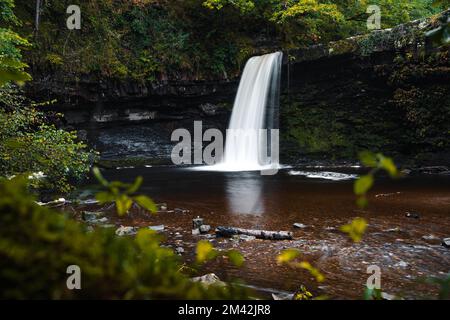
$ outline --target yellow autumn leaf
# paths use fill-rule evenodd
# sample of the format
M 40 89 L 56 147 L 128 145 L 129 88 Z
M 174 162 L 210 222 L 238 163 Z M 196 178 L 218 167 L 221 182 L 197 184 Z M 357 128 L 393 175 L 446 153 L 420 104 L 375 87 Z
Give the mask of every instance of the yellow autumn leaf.
M 196 260 L 198 263 L 202 263 L 215 257 L 217 253 L 213 246 L 209 241 L 204 240 L 197 242 L 196 256 Z
M 352 222 L 346 225 L 341 226 L 340 229 L 342 232 L 347 233 L 354 243 L 355 242 L 360 242 L 367 228 L 368 223 L 367 222 L 364 218 L 355 218 Z
M 300 255 L 300 251 L 296 249 L 285 249 L 287 250 L 283 250 L 277 257 L 277 262 L 278 264 L 282 264 L 287 263 L 291 261 Z
M 325 276 L 320 272 L 320 270 L 312 266 L 309 262 L 305 261 L 299 263 L 298 266 L 310 272 L 310 273 L 316 280 L 316 281 L 320 283 L 324 281 L 325 280 Z

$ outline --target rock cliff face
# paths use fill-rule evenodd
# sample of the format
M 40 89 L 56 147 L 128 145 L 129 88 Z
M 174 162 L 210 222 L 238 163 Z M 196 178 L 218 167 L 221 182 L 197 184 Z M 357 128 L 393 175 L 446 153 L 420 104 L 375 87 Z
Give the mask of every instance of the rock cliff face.
M 285 82 L 282 98 L 282 119 L 284 155 L 291 154 L 295 159 L 303 156 L 321 158 L 355 158 L 359 150 L 367 149 L 393 155 L 397 161 L 408 164 L 429 163 L 449 163 L 450 143 L 450 68 L 448 47 L 436 48 L 426 41 L 424 33 L 439 26 L 441 17 L 447 20 L 450 12 L 444 12 L 442 16 L 405 24 L 389 30 L 376 31 L 370 34 L 289 53 L 289 82 Z
M 435 28 L 450 15 L 448 11 L 439 16 L 344 40 L 284 53 L 282 89 L 280 108 L 282 143 L 282 155 L 285 161 L 295 161 L 301 158 L 338 159 L 355 159 L 359 150 L 368 149 L 386 153 L 405 163 L 436 163 L 449 165 L 450 159 L 450 61 L 448 47 L 435 48 L 425 40 L 425 32 Z M 90 77 L 72 82 L 61 82 L 56 79 L 41 79 L 35 76 L 35 85 L 28 91 L 33 95 L 47 98 L 58 97 L 57 109 L 65 111 L 67 122 L 77 128 L 84 128 L 98 133 L 102 127 L 114 128 L 120 126 L 124 135 L 123 124 L 145 122 L 146 127 L 158 127 L 157 131 L 169 137 L 172 129 L 179 127 L 191 128 L 193 120 L 203 120 L 207 127 L 226 128 L 239 78 L 228 81 L 168 81 L 161 83 L 136 83 L 106 79 L 95 80 Z M 108 148 L 108 142 L 102 146 Z

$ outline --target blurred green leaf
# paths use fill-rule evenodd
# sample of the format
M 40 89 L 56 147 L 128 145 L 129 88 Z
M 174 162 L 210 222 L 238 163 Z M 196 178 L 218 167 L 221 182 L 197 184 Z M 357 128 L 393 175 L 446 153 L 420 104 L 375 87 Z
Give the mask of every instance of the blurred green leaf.
M 115 200 L 117 212 L 119 216 L 122 216 L 128 213 L 129 209 L 130 209 L 133 202 L 130 198 L 125 195 L 121 195 Z
M 358 207 L 363 208 L 364 208 L 368 206 L 368 202 L 367 198 L 363 195 L 359 197 L 358 197 L 356 202 Z
M 226 255 L 229 257 L 231 263 L 238 267 L 242 266 L 245 260 L 243 256 L 239 251 L 235 250 L 229 250 Z
M 103 191 L 101 192 L 96 193 L 95 197 L 97 201 L 98 201 L 102 204 L 114 201 L 115 200 L 114 196 L 111 193 Z
M 371 187 L 372 187 L 373 183 L 374 180 L 372 175 L 370 174 L 368 174 L 357 179 L 354 184 L 354 193 L 357 195 L 362 195 L 366 194 Z
M 139 195 L 141 196 L 136 196 L 132 198 L 140 205 L 140 206 L 153 213 L 157 211 L 157 207 L 153 200 L 148 197 L 144 195 Z
M 395 177 L 398 176 L 398 170 L 394 163 L 392 159 L 384 156 L 380 154 L 379 156 L 379 160 L 380 168 L 384 169 L 385 170 L 389 173 L 391 177 Z
M 355 218 L 349 224 L 341 226 L 340 229 L 342 232 L 347 233 L 354 243 L 355 242 L 360 242 L 367 228 L 367 221 L 363 218 Z
M 203 263 L 216 257 L 217 253 L 213 246 L 210 242 L 205 240 L 202 240 L 197 243 L 196 254 L 196 259 L 197 263 Z
M 362 151 L 364 152 L 360 152 L 359 157 L 360 160 L 363 165 L 373 168 L 377 166 L 377 158 L 375 154 L 369 151 Z
M 126 192 L 129 194 L 132 194 L 136 192 L 141 186 L 143 182 L 143 178 L 140 176 L 138 177 L 137 177 L 132 185 L 128 188 Z
M 92 170 L 93 173 L 96 178 L 101 184 L 102 186 L 107 187 L 110 185 L 106 179 L 105 180 L 101 173 L 99 168 L 98 167 L 94 167 Z
M 300 251 L 296 249 L 285 249 L 287 250 L 283 250 L 277 257 L 277 263 L 281 264 L 290 262 L 294 259 L 298 257 L 300 255 Z
M 298 265 L 299 267 L 306 270 L 310 272 L 311 275 L 315 278 L 318 283 L 325 281 L 325 277 L 320 271 L 320 270 L 312 266 L 309 262 L 305 261 L 298 263 Z

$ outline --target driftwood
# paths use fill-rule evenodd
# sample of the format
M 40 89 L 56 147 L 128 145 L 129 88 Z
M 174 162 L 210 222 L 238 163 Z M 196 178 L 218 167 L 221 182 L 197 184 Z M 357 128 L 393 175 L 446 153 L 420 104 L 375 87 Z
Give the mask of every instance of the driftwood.
M 241 234 L 244 235 L 253 236 L 260 239 L 275 240 L 291 240 L 293 237 L 292 232 L 284 231 L 276 231 L 256 230 L 239 228 L 231 227 L 227 227 L 219 226 L 216 230 L 216 234 L 220 236 L 227 237 L 232 237 L 233 235 L 237 235 Z

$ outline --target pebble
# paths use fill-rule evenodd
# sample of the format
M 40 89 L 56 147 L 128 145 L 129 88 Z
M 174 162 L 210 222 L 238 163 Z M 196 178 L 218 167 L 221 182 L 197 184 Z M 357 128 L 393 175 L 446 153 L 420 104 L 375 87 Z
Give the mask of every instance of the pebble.
M 444 238 L 442 242 L 442 246 L 447 247 L 445 248 L 450 248 L 450 238 Z
M 134 235 L 138 232 L 137 231 L 135 227 L 125 226 L 120 226 L 115 232 L 116 235 L 119 236 L 127 236 Z
M 97 220 L 102 217 L 103 217 L 104 213 L 102 212 L 97 212 L 83 211 L 82 214 L 82 219 L 85 221 L 93 221 Z
M 224 286 L 225 284 L 224 282 L 220 280 L 220 279 L 216 274 L 212 273 L 208 274 L 206 274 L 202 276 L 192 278 L 191 281 L 200 283 L 207 287 L 207 286 L 214 285 Z
M 164 225 L 158 225 L 156 226 L 148 226 L 148 229 L 155 231 L 164 231 L 165 227 Z
M 211 226 L 209 225 L 202 225 L 199 227 L 200 233 L 206 233 L 210 231 L 211 230 Z
M 420 214 L 419 213 L 411 212 L 406 212 L 405 216 L 409 218 L 419 219 L 420 218 Z
M 397 263 L 393 266 L 396 267 L 398 267 L 405 268 L 409 265 L 404 261 L 401 261 Z

